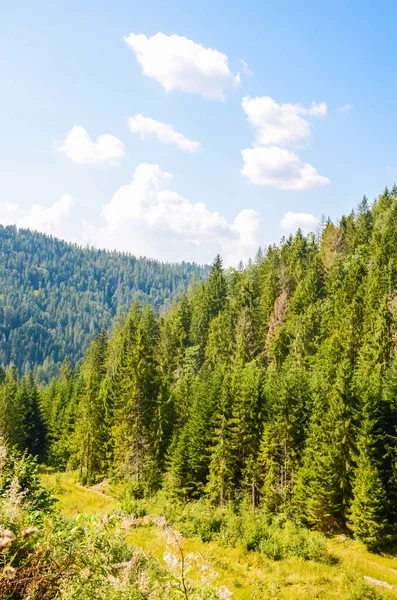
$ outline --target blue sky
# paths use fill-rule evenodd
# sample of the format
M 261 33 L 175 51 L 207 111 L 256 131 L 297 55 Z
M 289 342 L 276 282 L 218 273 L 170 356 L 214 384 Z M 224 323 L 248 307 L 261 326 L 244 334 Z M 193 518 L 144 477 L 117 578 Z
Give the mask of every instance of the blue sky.
M 300 224 L 309 231 L 323 215 L 336 219 L 356 206 L 364 194 L 372 198 L 397 179 L 396 67 L 395 36 L 397 5 L 392 2 L 307 2 L 160 1 L 132 2 L 18 1 L 2 3 L 0 27 L 0 65 L 2 88 L 0 99 L 0 222 L 28 226 L 74 240 L 169 260 L 193 259 L 208 262 L 220 250 L 229 265 L 248 257 L 257 245 L 277 241 Z M 135 133 L 129 129 L 128 118 L 143 115 Z M 186 151 L 189 141 L 200 142 L 198 151 Z M 258 99 L 258 103 L 247 101 L 243 110 L 242 98 Z M 247 74 L 240 59 L 245 60 L 252 74 Z M 94 145 L 101 135 L 112 136 Z M 173 127 L 164 133 L 164 123 Z

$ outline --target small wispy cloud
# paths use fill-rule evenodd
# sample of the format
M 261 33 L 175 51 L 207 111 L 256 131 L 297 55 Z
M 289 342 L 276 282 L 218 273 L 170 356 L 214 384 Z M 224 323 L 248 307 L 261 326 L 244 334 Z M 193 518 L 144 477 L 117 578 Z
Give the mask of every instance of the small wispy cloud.
M 174 144 L 183 151 L 188 152 L 195 152 L 199 150 L 200 146 L 199 142 L 190 140 L 180 133 L 176 131 L 171 125 L 149 118 L 145 117 L 141 114 L 138 114 L 128 119 L 129 127 L 132 133 L 139 133 L 142 139 L 144 139 L 146 135 L 155 135 L 163 144 Z
M 350 112 L 352 110 L 353 106 L 352 104 L 347 104 L 343 105 L 338 108 L 338 112 Z
M 252 77 L 253 73 L 253 72 L 246 61 L 242 59 L 240 59 L 240 61 L 243 66 L 244 73 L 249 77 Z

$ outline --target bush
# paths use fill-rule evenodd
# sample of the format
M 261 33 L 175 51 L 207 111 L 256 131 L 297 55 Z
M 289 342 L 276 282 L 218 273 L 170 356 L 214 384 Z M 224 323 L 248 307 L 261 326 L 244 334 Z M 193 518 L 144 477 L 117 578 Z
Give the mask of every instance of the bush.
M 183 554 L 179 533 L 172 530 L 163 518 L 165 532 L 170 539 L 169 550 L 163 558 L 168 560 L 166 566 L 146 553 L 127 544 L 121 515 L 91 517 L 82 515 L 70 520 L 65 520 L 55 511 L 51 497 L 40 487 L 35 461 L 25 455 L 21 455 L 0 446 L 1 453 L 0 468 L 0 598 L 6 600 L 54 600 L 61 597 L 65 600 L 143 600 L 149 598 L 160 600 L 176 600 L 186 596 L 195 600 L 214 600 L 221 597 L 228 598 L 231 593 L 225 588 L 214 588 L 206 575 L 198 582 L 187 579 L 189 562 L 194 566 L 203 567 L 200 557 Z M 207 573 L 208 567 L 201 571 Z
M 0 440 L 0 498 L 4 498 L 12 490 L 14 494 L 19 495 L 23 498 L 24 502 L 28 503 L 31 511 L 39 511 L 43 513 L 50 513 L 56 501 L 46 489 L 41 486 L 39 472 L 38 474 L 39 467 L 36 459 L 25 452 L 23 454 L 14 448 L 8 447 Z
M 211 507 L 207 502 L 203 500 L 182 505 L 176 510 L 174 505 L 173 510 L 167 512 L 167 504 L 162 504 L 163 512 L 167 519 L 175 523 L 186 537 L 198 536 L 203 542 L 216 541 L 222 545 L 235 547 L 240 544 L 246 551 L 257 551 L 274 560 L 282 560 L 293 556 L 322 563 L 331 563 L 337 560 L 328 552 L 324 540 L 316 534 L 298 524 L 292 519 L 282 515 L 275 517 L 261 510 L 253 511 L 243 506 L 238 507 L 230 506 L 222 508 Z M 153 514 L 153 507 L 149 507 L 148 514 Z
M 323 540 L 308 530 L 301 527 L 291 520 L 274 519 L 272 523 L 268 528 L 260 542 L 259 547 L 260 552 L 275 560 L 280 560 L 294 556 L 302 558 L 305 560 L 311 560 L 322 563 L 328 563 L 335 562 L 334 557 L 329 553 Z
M 382 600 L 383 596 L 373 587 L 370 586 L 364 582 L 359 582 L 353 592 L 349 595 L 348 600 Z

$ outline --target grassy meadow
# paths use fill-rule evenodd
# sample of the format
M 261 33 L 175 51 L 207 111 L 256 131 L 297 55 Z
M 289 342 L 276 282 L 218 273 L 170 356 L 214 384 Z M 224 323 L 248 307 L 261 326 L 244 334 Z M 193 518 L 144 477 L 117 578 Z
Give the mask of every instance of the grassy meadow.
M 233 547 L 225 546 L 213 541 L 204 542 L 196 536 L 180 539 L 180 550 L 185 557 L 194 555 L 195 559 L 189 569 L 189 579 L 194 580 L 202 576 L 203 569 L 207 569 L 215 585 L 227 587 L 233 594 L 231 598 L 237 600 L 297 600 L 301 599 L 346 600 L 375 600 L 383 598 L 397 598 L 397 557 L 377 555 L 367 551 L 362 545 L 343 536 L 324 538 L 328 550 L 335 559 L 329 564 L 293 557 L 275 561 L 258 552 L 248 551 L 239 546 Z M 48 472 L 42 473 L 42 484 L 51 489 L 58 502 L 58 507 L 65 517 L 73 517 L 79 514 L 102 515 L 121 509 L 119 502 L 111 497 L 112 488 L 97 486 L 86 488 L 75 482 L 71 474 Z M 165 531 L 149 518 L 132 518 L 126 529 L 126 541 L 163 562 L 167 551 L 167 540 Z M 392 589 L 366 582 L 363 577 L 369 577 L 388 584 Z

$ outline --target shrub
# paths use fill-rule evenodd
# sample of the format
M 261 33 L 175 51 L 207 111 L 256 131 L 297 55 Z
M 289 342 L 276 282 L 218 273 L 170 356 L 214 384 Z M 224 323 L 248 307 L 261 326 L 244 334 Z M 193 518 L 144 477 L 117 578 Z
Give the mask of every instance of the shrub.
M 63 519 L 54 509 L 52 499 L 40 486 L 35 462 L 26 455 L 19 455 L 1 445 L 0 475 L 0 598 L 6 600 L 54 600 L 61 597 L 65 600 L 142 600 L 149 598 L 156 600 L 176 600 L 182 598 L 194 600 L 212 600 L 231 597 L 226 587 L 216 589 L 205 574 L 200 582 L 192 582 L 187 578 L 190 565 L 199 567 L 207 575 L 209 567 L 202 565 L 201 557 L 183 553 L 179 534 L 170 527 L 164 518 L 160 520 L 169 539 L 169 550 L 164 557 L 166 567 L 155 558 L 127 544 L 121 515 L 94 517 L 82 515 L 70 520 Z
M 243 506 L 239 508 L 232 506 L 221 508 L 214 508 L 204 501 L 198 501 L 179 506 L 179 511 L 172 510 L 172 518 L 164 511 L 168 520 L 172 520 L 181 530 L 186 537 L 198 536 L 204 543 L 214 540 L 223 545 L 232 546 L 241 545 L 246 551 L 257 551 L 274 560 L 282 560 L 293 556 L 322 563 L 333 563 L 336 559 L 329 552 L 323 539 L 316 534 L 300 525 L 290 518 L 283 515 L 275 517 L 261 510 L 253 511 Z M 148 513 L 153 514 L 150 509 Z
M 373 587 L 370 586 L 364 582 L 358 582 L 353 592 L 349 596 L 347 600 L 382 600 L 383 596 Z
M 14 448 L 6 446 L 4 442 L 0 438 L 0 498 L 4 498 L 12 489 L 15 494 L 21 495 L 25 502 L 29 503 L 30 511 L 40 511 L 44 513 L 51 512 L 53 506 L 56 501 L 46 489 L 41 486 L 40 479 L 38 471 L 39 467 L 36 459 L 25 452 L 23 454 Z

